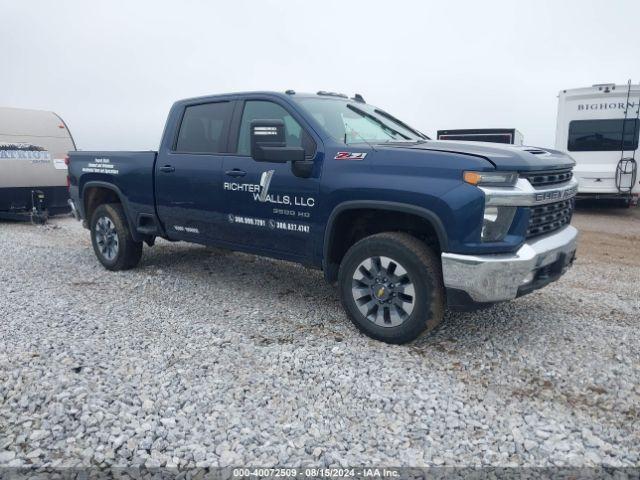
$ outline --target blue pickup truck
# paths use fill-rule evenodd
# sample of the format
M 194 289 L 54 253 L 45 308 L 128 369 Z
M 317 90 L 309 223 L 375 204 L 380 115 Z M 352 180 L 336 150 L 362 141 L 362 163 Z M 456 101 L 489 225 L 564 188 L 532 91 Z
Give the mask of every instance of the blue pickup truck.
M 323 92 L 304 94 L 291 91 L 238 93 L 180 100 L 171 108 L 158 152 L 86 151 L 69 153 L 70 204 L 74 213 L 90 231 L 93 248 L 99 261 L 109 270 L 124 270 L 138 265 L 144 243 L 151 247 L 157 237 L 220 247 L 297 262 L 322 270 L 328 283 L 337 283 L 344 309 L 356 326 L 370 337 L 392 343 L 405 343 L 440 324 L 445 308 L 469 309 L 490 303 L 514 299 L 558 279 L 574 261 L 578 231 L 570 225 L 578 183 L 572 177 L 573 159 L 560 152 L 548 149 L 469 142 L 434 141 L 386 111 L 366 103 L 362 97 Z

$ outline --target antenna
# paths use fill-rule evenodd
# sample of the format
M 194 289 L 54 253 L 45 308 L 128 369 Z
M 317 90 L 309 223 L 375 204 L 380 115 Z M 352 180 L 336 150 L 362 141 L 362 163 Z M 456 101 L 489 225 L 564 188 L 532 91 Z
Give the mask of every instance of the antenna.
M 358 132 L 345 122 L 343 122 L 345 126 L 349 128 L 352 133 L 354 133 L 364 141 L 373 151 L 373 152 L 377 152 L 377 151 L 373 145 L 368 141 Z M 345 145 L 348 145 L 347 140 L 347 132 L 345 131 L 344 137 L 344 141 Z

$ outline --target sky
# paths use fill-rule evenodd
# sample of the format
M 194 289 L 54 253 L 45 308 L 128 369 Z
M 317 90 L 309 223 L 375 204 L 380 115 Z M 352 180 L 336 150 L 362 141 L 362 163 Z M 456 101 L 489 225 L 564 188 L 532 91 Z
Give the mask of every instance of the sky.
M 396 1 L 272 0 L 250 1 L 76 0 L 60 1 L 0 0 L 0 59 L 0 106 L 54 110 L 66 121 L 80 149 L 125 149 L 156 150 L 171 103 L 181 98 L 239 91 L 264 90 L 312 92 L 324 90 L 363 95 L 367 102 L 377 105 L 434 138 L 438 129 L 461 128 L 514 127 L 522 131 L 526 144 L 551 147 L 554 143 L 558 91 L 562 89 L 587 86 L 597 83 L 640 83 L 640 0 L 570 0 Z

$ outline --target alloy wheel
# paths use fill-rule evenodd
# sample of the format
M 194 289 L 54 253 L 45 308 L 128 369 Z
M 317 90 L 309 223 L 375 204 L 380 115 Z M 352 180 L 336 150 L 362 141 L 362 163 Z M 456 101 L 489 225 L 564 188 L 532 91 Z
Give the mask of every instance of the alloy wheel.
M 370 321 L 379 326 L 386 327 L 395 327 L 401 325 L 412 313 L 415 303 L 415 290 L 414 285 L 405 268 L 396 260 L 383 256 L 374 256 L 366 259 L 360 263 L 353 273 L 352 288 L 353 298 L 360 312 Z
M 114 259 L 118 255 L 119 245 L 119 240 L 115 226 L 111 219 L 105 216 L 99 218 L 96 223 L 95 230 L 95 235 L 96 243 L 101 254 L 104 258 L 110 261 Z

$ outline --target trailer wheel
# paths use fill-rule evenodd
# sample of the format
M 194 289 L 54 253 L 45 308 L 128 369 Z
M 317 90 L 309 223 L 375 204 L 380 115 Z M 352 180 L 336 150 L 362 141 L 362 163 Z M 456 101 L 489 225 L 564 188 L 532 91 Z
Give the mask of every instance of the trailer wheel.
M 131 269 L 139 263 L 142 253 L 142 242 L 135 242 L 131 235 L 123 208 L 120 204 L 102 204 L 96 208 L 91 221 L 91 238 L 94 251 L 98 259 L 106 269 L 114 271 Z
M 341 263 L 339 273 L 339 291 L 344 308 L 355 326 L 370 337 L 389 343 L 398 344 L 407 343 L 432 330 L 442 322 L 444 307 L 444 290 L 440 262 L 436 254 L 425 243 L 406 233 L 389 232 L 373 235 L 362 239 L 350 248 Z

